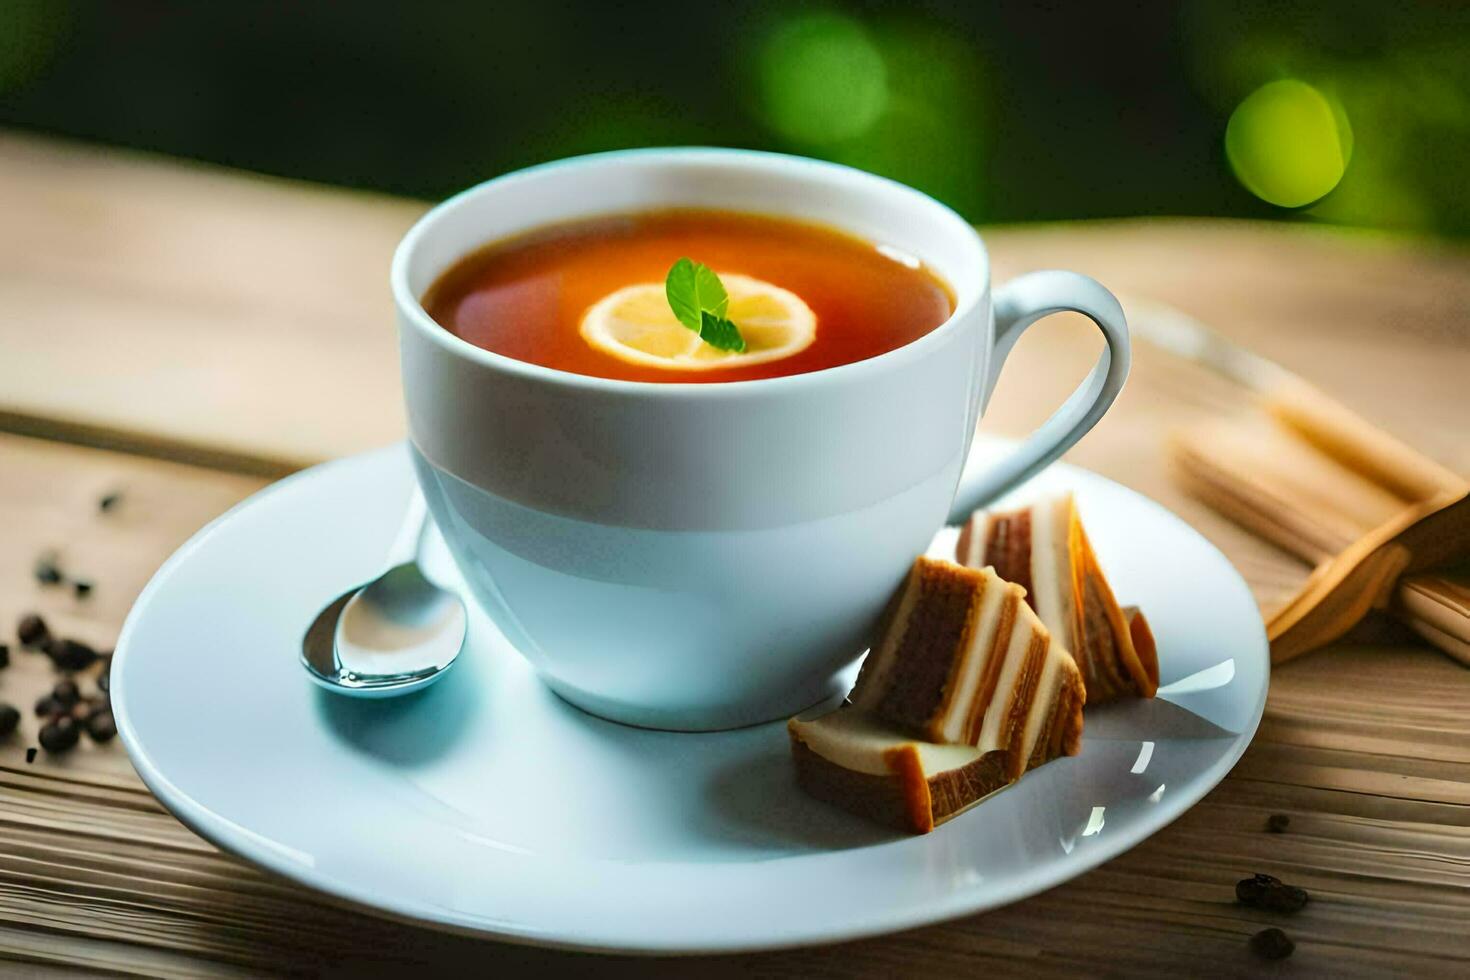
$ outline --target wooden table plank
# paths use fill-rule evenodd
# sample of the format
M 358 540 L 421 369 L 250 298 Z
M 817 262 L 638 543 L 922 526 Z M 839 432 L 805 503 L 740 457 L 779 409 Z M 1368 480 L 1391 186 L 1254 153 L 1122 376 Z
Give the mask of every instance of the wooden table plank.
M 11 231 L 0 248 L 0 427 L 72 436 L 269 473 L 387 441 L 402 432 L 385 273 L 392 242 L 423 206 L 0 134 L 0 208 Z M 1441 974 L 1469 969 L 1470 855 L 1470 673 L 1421 646 L 1377 646 L 1329 650 L 1277 669 L 1262 731 L 1236 770 L 1195 809 L 1135 850 L 1054 891 L 987 915 L 845 946 L 700 961 L 700 973 L 883 977 L 941 970 L 955 973 L 1236 975 L 1256 967 L 1244 940 L 1265 924 L 1281 924 L 1300 944 L 1290 969 L 1337 975 Z M 0 956 L 149 975 L 366 969 L 372 956 L 392 956 L 399 968 L 686 976 L 690 963 L 543 952 L 372 923 L 217 853 L 174 821 L 140 788 L 118 746 L 25 763 L 35 724 L 29 717 L 22 737 L 0 746 Z M 1470 362 L 1470 260 L 1463 251 L 1365 236 L 1216 222 L 1143 221 L 988 232 L 998 277 L 1049 264 L 1088 271 L 1126 294 L 1168 301 L 1295 367 L 1387 427 L 1463 471 L 1470 471 L 1463 384 Z M 59 630 L 107 647 L 146 576 L 195 528 L 262 484 L 260 478 L 0 434 L 0 634 L 24 611 L 39 607 Z M 1119 406 L 1069 457 L 1165 502 L 1222 547 L 1268 607 L 1296 586 L 1306 570 L 1179 493 L 1163 467 L 1160 443 L 1173 425 L 1240 409 L 1238 390 L 1145 344 Z M 1093 330 L 1062 316 L 1022 341 L 985 422 L 991 432 L 1025 432 L 1080 378 L 1099 346 Z M 1234 904 L 1233 881 L 1255 871 L 1274 872 L 1311 888 L 1313 903 L 1285 921 Z M 30 560 L 48 546 L 98 587 L 84 602 L 33 582 Z M 0 679 L 0 697 L 28 703 L 52 678 L 40 657 L 19 653 Z M 104 517 L 95 500 L 119 487 L 125 502 Z M 1273 811 L 1292 817 L 1287 834 L 1264 832 Z
M 257 471 L 278 472 L 397 439 L 403 427 L 387 270 L 393 246 L 426 205 L 227 172 L 220 169 L 0 133 L 0 211 L 7 228 L 0 245 L 0 413 L 13 431 L 18 423 L 136 446 L 161 441 Z

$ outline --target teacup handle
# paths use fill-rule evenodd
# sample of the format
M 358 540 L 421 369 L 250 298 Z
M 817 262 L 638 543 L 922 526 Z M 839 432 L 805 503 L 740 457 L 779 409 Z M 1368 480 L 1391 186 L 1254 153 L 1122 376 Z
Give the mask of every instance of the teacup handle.
M 1115 297 L 1099 283 L 1084 275 L 1062 270 L 1043 270 L 1017 277 L 997 291 L 994 301 L 996 336 L 982 395 L 982 409 L 992 393 L 1005 360 L 1022 333 L 1034 323 L 1054 313 L 1069 311 L 1081 312 L 1096 323 L 1107 343 L 1092 371 L 1061 406 L 1007 458 L 959 486 L 950 515 L 950 523 L 962 523 L 973 512 L 1025 480 L 1062 455 L 1101 419 L 1123 387 L 1132 360 L 1125 314 Z

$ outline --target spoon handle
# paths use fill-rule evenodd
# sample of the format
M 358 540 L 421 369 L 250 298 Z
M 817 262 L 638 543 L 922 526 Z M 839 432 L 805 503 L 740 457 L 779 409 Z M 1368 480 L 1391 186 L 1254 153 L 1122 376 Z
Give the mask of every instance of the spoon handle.
M 396 537 L 387 555 L 387 566 L 391 568 L 416 562 L 421 540 L 427 517 L 427 508 L 425 499 L 419 487 L 414 485 L 403 521 Z

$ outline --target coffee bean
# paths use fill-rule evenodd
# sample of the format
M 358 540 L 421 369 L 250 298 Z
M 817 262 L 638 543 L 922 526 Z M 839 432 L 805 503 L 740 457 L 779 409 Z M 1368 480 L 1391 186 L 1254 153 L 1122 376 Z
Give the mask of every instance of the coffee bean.
M 80 690 L 76 682 L 70 678 L 64 678 L 55 685 L 52 692 L 52 697 L 61 705 L 66 708 L 74 706 L 81 699 Z
M 79 579 L 73 581 L 73 587 L 74 595 L 79 599 L 83 599 L 89 596 L 93 588 L 93 584 L 88 580 L 83 580 Z
M 1267 960 L 1280 960 L 1288 957 L 1294 952 L 1295 944 L 1281 929 L 1272 927 L 1262 930 L 1252 936 L 1249 942 L 1250 947 L 1257 956 Z
M 1308 893 L 1303 889 L 1285 884 L 1273 876 L 1258 873 L 1251 878 L 1243 879 L 1236 884 L 1236 896 L 1238 901 L 1249 906 L 1275 912 L 1293 913 L 1303 908 L 1308 901 Z
M 0 669 L 8 668 L 10 661 L 10 652 L 8 644 L 0 643 Z
M 94 713 L 86 720 L 86 731 L 93 741 L 99 743 L 105 743 L 113 739 L 118 734 L 114 716 L 110 710 L 104 709 Z
M 102 668 L 96 679 L 96 683 L 99 690 L 105 694 L 110 693 L 110 683 L 111 655 L 106 655 L 102 661 Z
M 54 696 L 47 694 L 37 700 L 34 706 L 34 712 L 36 716 L 45 719 L 50 719 L 65 712 L 66 708 L 57 701 Z
M 111 708 L 110 699 L 104 694 L 94 694 L 82 698 L 70 709 L 70 713 L 81 722 L 97 713 Z
M 1287 829 L 1290 823 L 1290 817 L 1284 814 L 1271 814 L 1266 821 L 1266 830 L 1271 833 L 1284 833 Z
M 11 704 L 0 702 L 0 738 L 5 738 L 15 732 L 19 724 L 21 716 L 20 711 Z
M 30 648 L 36 648 L 42 646 L 50 637 L 49 627 L 39 615 L 32 613 L 21 618 L 18 627 L 18 638 L 23 647 Z
M 82 699 L 69 708 L 69 714 L 79 722 L 84 722 L 93 715 L 110 707 L 102 698 L 91 696 Z
M 80 728 L 70 716 L 63 716 L 53 720 L 41 728 L 38 737 L 41 747 L 49 753 L 57 754 L 67 752 L 76 746 L 80 737 Z
M 92 665 L 98 658 L 96 651 L 88 645 L 72 639 L 53 639 L 46 645 L 46 652 L 57 669 L 68 672 L 81 671 Z
M 1236 896 L 1238 901 L 1244 904 L 1253 905 L 1256 899 L 1264 889 L 1282 885 L 1281 881 L 1273 876 L 1257 873 L 1250 878 L 1240 880 L 1236 886 Z
M 54 555 L 46 554 L 37 558 L 33 568 L 33 573 L 38 582 L 44 585 L 55 585 L 61 583 L 64 577 L 57 563 Z

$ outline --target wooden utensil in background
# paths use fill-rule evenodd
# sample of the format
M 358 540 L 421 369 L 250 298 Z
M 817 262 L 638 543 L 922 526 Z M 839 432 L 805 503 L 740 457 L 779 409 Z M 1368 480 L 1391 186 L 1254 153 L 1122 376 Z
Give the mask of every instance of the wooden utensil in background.
M 1266 619 L 1274 663 L 1284 662 L 1341 637 L 1373 609 L 1385 609 L 1460 662 L 1470 667 L 1470 570 L 1452 567 L 1470 558 L 1470 482 L 1384 432 L 1299 377 L 1232 344 L 1179 312 L 1143 303 L 1129 308 L 1130 325 L 1143 337 L 1254 389 L 1261 410 L 1257 415 L 1213 421 L 1181 431 L 1170 446 L 1173 468 L 1190 491 L 1226 516 L 1317 567 L 1296 597 Z

